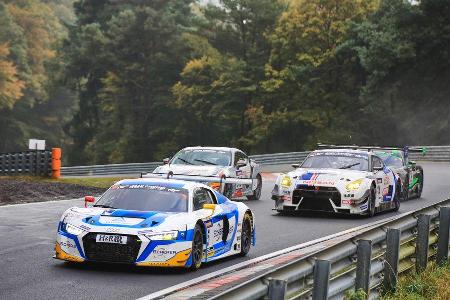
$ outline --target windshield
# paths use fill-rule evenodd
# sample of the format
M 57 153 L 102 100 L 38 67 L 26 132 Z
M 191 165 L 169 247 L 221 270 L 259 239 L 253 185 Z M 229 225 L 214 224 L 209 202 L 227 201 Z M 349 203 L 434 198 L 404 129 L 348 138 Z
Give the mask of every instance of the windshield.
M 207 149 L 196 149 L 194 150 L 182 150 L 175 155 L 172 159 L 170 163 L 172 164 L 195 165 L 206 165 L 229 166 L 231 163 L 231 151 L 226 151 Z
M 96 202 L 95 207 L 103 207 L 128 210 L 150 211 L 169 212 L 188 212 L 188 191 L 185 189 L 176 189 L 162 186 L 152 185 L 132 184 L 134 185 L 114 185 L 102 195 L 102 197 Z
M 383 152 L 376 152 L 377 155 L 382 159 L 386 166 L 390 167 L 399 168 L 403 167 L 403 160 L 400 156 L 400 154 Z
M 319 168 L 342 169 L 346 169 L 364 171 L 368 171 L 368 156 L 342 152 L 317 152 L 309 155 L 301 165 L 302 168 Z

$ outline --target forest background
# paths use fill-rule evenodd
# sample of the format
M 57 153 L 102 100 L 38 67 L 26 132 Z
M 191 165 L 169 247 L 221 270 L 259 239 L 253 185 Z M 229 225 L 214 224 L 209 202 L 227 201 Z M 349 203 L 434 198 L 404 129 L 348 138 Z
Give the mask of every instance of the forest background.
M 235 146 L 253 154 L 311 150 L 317 142 L 390 145 L 450 145 L 450 0 L 221 0 L 216 1 L 168 0 L 0 0 L 0 153 L 25 150 L 29 138 L 46 138 L 48 147 L 59 146 L 63 148 L 65 165 L 155 161 L 171 155 L 179 149 L 190 145 Z

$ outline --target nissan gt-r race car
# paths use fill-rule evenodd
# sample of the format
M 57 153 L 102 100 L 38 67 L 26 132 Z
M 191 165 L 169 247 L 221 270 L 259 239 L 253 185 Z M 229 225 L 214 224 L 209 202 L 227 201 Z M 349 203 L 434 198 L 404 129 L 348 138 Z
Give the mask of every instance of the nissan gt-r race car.
M 200 182 L 205 184 L 220 192 L 230 199 L 235 199 L 245 197 L 249 200 L 259 200 L 261 195 L 262 183 L 262 178 L 260 172 L 260 167 L 256 162 L 252 160 L 242 151 L 236 148 L 216 147 L 188 147 L 181 150 L 171 159 L 167 158 L 163 160 L 164 165 L 158 167 L 152 172 L 141 176 L 144 178 L 171 178 L 183 180 Z
M 423 168 L 414 161 L 409 160 L 408 154 L 412 151 L 425 153 L 425 149 L 420 148 L 410 148 L 406 147 L 402 149 L 400 148 L 384 148 L 382 147 L 378 150 L 374 149 L 375 153 L 381 158 L 382 158 L 385 164 L 398 175 L 402 183 L 402 189 L 403 199 L 420 198 L 422 193 L 424 181 L 424 175 Z
M 356 214 L 372 216 L 377 212 L 385 210 L 398 210 L 400 206 L 400 197 L 399 193 L 401 189 L 399 178 L 394 172 L 384 165 L 382 159 L 370 151 L 365 151 L 346 149 L 327 149 L 312 151 L 301 165 L 293 165 L 296 169 L 286 174 L 281 174 L 277 179 L 271 196 L 275 201 L 275 210 L 279 212 L 302 211 L 306 210 L 313 211 L 321 211 L 337 213 Z
M 201 264 L 233 255 L 245 255 L 249 252 L 251 245 L 255 245 L 255 225 L 253 213 L 244 203 L 231 201 L 211 188 L 199 183 L 167 179 L 126 179 L 118 182 L 109 188 L 97 201 L 92 197 L 85 197 L 85 208 L 73 207 L 64 212 L 59 222 L 55 248 L 55 258 L 73 262 L 107 262 L 131 264 L 139 266 L 160 267 L 182 267 L 194 270 L 199 268 Z

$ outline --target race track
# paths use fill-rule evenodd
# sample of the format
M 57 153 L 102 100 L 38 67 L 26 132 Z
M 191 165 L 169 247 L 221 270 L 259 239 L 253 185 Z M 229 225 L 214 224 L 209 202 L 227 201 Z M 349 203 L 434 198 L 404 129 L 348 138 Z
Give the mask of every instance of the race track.
M 351 228 L 368 223 L 369 219 L 361 218 L 311 214 L 298 216 L 279 216 L 272 212 L 273 202 L 269 197 L 274 181 L 266 180 L 263 186 L 263 195 L 260 201 L 246 202 L 255 211 L 257 226 L 257 246 L 253 248 L 247 258 L 232 258 L 203 266 L 199 271 L 192 273 L 181 270 L 147 269 L 118 265 L 91 264 L 87 265 L 73 265 L 52 259 L 57 223 L 62 212 L 70 206 L 83 205 L 83 201 L 77 200 L 0 207 L 0 299 L 134 299 L 245 260 Z M 425 184 L 422 198 L 403 202 L 399 213 L 416 209 L 450 197 L 450 164 L 438 163 L 422 163 L 425 174 Z M 377 215 L 371 221 L 379 220 L 397 214 L 390 212 Z

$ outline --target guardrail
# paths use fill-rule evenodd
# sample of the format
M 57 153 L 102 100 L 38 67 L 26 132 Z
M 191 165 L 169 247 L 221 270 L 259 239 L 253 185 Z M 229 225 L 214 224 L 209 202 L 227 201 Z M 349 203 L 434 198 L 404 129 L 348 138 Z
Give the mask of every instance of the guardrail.
M 426 154 L 424 155 L 420 154 L 422 153 L 413 152 L 409 153 L 409 155 L 410 159 L 414 160 L 431 161 L 450 161 L 450 146 L 413 146 L 416 147 L 425 147 L 426 149 Z
M 61 168 L 61 172 L 63 176 L 100 176 L 118 174 L 138 174 L 146 172 L 151 172 L 158 166 L 162 164 L 161 162 L 150 162 L 148 163 L 137 163 L 119 164 L 97 165 L 85 166 L 63 167 Z
M 118 174 L 116 175 L 125 174 L 139 174 L 142 172 L 151 172 L 158 166 L 162 165 L 162 162 L 151 162 L 147 163 L 134 163 L 120 164 L 98 165 L 85 166 L 63 167 L 61 169 L 62 176 L 96 176 L 109 175 Z M 251 159 L 255 159 L 260 165 L 272 165 L 296 163 L 302 161 L 310 152 L 291 152 L 289 153 L 281 153 L 257 155 L 250 156 Z
M 435 258 L 440 265 L 448 259 L 449 251 L 450 211 L 450 199 L 427 207 L 366 225 L 359 228 L 311 242 L 306 246 L 299 245 L 290 250 L 259 262 L 251 261 L 239 269 L 225 270 L 220 274 L 212 274 L 207 278 L 203 277 L 201 281 L 180 287 L 170 288 L 147 296 L 140 299 L 186 299 L 192 295 L 197 299 L 311 299 L 315 300 L 330 299 L 343 299 L 348 292 L 362 290 L 368 299 L 375 299 L 380 295 L 382 290 L 387 291 L 395 289 L 397 282 L 398 274 L 410 271 L 422 272 L 431 258 Z
M 142 172 L 151 172 L 158 166 L 162 164 L 161 162 L 151 162 L 147 163 L 135 163 L 119 164 L 99 165 L 85 166 L 63 167 L 61 169 L 62 176 L 99 176 L 117 174 L 139 174 Z M 309 151 L 303 152 L 276 153 L 272 154 L 251 155 L 250 158 L 264 166 L 299 163 L 304 160 L 309 153 Z M 419 147 L 426 147 L 427 149 L 425 156 L 419 153 L 410 153 L 410 158 L 415 160 L 432 161 L 450 161 L 450 146 L 416 146 Z

